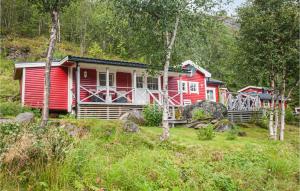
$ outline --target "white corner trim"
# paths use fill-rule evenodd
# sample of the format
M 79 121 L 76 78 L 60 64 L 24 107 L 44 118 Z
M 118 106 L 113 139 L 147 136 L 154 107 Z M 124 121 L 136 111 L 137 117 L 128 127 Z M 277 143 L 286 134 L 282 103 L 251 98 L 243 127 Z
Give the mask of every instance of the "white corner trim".
M 26 68 L 23 68 L 22 77 L 22 82 L 21 87 L 22 85 L 21 90 L 22 88 L 21 97 L 21 105 L 24 106 L 25 104 L 25 87 L 26 73 Z
M 45 66 L 45 62 L 29 62 L 25 63 L 27 62 L 23 62 L 21 63 L 15 63 L 15 68 L 20 68 L 35 67 L 43 67 Z M 59 66 L 62 64 L 59 62 L 52 62 L 51 66 Z
M 68 112 L 71 112 L 72 110 L 73 94 L 72 96 L 73 80 L 73 68 L 69 67 L 68 70 Z
M 183 66 L 190 65 L 194 67 L 198 70 L 206 76 L 204 77 L 211 77 L 211 73 L 208 72 L 208 71 L 194 63 L 194 62 L 190 60 L 187 60 L 183 62 L 182 65 Z

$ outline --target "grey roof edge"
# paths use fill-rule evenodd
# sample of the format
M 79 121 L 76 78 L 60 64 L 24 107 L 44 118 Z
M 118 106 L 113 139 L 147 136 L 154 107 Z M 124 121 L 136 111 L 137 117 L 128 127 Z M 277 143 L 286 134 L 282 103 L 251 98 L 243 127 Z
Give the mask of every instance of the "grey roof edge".
M 221 85 L 226 84 L 222 81 L 211 78 L 208 78 L 206 82 L 208 83 L 206 84 L 219 84 Z
M 158 67 L 157 68 L 153 67 L 149 67 L 149 65 L 143 63 L 135 62 L 123 61 L 113 60 L 101 59 L 95 58 L 81 57 L 69 55 L 62 59 L 62 61 L 67 61 L 80 62 L 94 64 L 99 64 L 110 65 L 119 66 L 130 67 L 147 69 L 162 70 L 162 68 Z M 191 73 L 187 70 L 185 70 L 173 67 L 169 67 L 169 71 L 171 72 L 186 73 Z

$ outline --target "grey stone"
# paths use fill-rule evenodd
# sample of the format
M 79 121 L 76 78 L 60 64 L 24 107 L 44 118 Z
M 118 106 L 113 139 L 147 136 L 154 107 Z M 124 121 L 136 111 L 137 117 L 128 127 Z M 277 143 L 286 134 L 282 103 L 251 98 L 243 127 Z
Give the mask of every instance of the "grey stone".
M 145 120 L 143 116 L 142 111 L 140 111 L 135 109 L 133 110 L 132 110 L 123 114 L 119 119 L 125 121 L 123 120 L 128 120 L 140 125 L 141 125 L 145 124 Z
M 26 113 L 21 113 L 16 116 L 15 121 L 15 122 L 20 123 L 27 123 L 31 122 L 34 118 L 34 113 L 30 112 L 24 112 Z
M 233 123 L 226 119 L 224 119 L 215 124 L 215 130 L 219 132 L 222 132 L 227 131 L 233 128 Z
M 127 122 L 126 120 L 123 126 L 124 131 L 134 133 L 139 132 L 139 128 L 137 124 L 132 121 L 127 120 Z

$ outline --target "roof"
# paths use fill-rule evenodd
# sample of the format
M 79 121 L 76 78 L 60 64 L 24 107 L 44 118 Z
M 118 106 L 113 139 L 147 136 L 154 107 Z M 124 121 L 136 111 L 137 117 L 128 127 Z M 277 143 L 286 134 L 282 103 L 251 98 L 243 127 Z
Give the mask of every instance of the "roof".
M 205 75 L 205 77 L 211 78 L 209 77 L 211 77 L 211 73 L 208 72 L 208 71 L 194 63 L 194 62 L 190 60 L 187 60 L 182 63 L 183 68 L 184 66 L 188 66 L 188 65 L 192 66 Z
M 206 82 L 208 83 L 206 84 L 220 84 L 218 85 L 226 84 L 222 81 L 211 78 L 208 78 Z
M 251 88 L 255 89 L 259 89 L 262 90 L 260 89 L 270 90 L 270 88 L 266 87 L 252 86 L 247 86 L 243 88 L 237 91 L 240 92 L 241 92 L 247 89 Z
M 58 66 L 62 65 L 67 62 L 78 62 L 94 64 L 98 64 L 109 65 L 126 67 L 137 68 L 148 69 L 148 68 L 161 70 L 164 68 L 153 68 L 149 67 L 149 65 L 141 63 L 135 62 L 121 61 L 113 60 L 109 60 L 93 58 L 83 57 L 74 56 L 68 55 L 70 56 L 67 56 L 61 60 L 52 62 L 52 66 Z M 36 62 L 32 63 L 17 63 L 15 64 L 15 68 L 32 67 L 41 67 L 45 65 L 45 62 Z M 182 69 L 179 67 L 169 67 L 169 71 L 172 72 L 185 73 L 189 73 L 189 71 L 184 69 Z

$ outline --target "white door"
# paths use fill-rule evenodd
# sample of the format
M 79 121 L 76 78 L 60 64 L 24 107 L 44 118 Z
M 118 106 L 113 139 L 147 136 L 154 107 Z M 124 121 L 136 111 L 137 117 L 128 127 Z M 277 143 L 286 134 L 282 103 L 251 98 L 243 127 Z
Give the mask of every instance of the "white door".
M 140 104 L 147 105 L 145 104 L 149 103 L 149 96 L 147 91 L 146 90 L 146 85 L 145 80 L 143 76 L 136 76 L 136 83 L 135 100 L 135 104 Z

